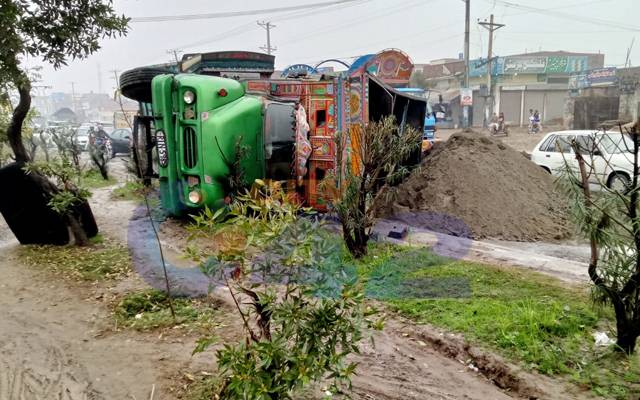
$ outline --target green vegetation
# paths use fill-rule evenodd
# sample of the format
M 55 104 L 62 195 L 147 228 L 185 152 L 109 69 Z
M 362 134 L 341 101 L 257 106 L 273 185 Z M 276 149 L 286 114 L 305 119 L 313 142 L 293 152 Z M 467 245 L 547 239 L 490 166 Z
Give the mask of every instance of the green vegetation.
M 522 363 L 526 367 L 548 375 L 565 375 L 584 389 L 609 398 L 625 399 L 640 394 L 640 361 L 637 356 L 629 358 L 608 348 L 595 348 L 592 334 L 596 331 L 611 332 L 606 328 L 612 325 L 612 312 L 593 306 L 586 288 L 572 287 L 551 277 L 525 270 L 504 268 L 443 258 L 435 255 L 426 249 L 415 249 L 377 244 L 359 265 L 357 272 L 367 280 L 366 296 L 382 300 L 395 310 L 421 323 L 428 323 L 445 329 L 463 333 L 470 342 L 496 350 L 505 357 Z
M 137 181 L 128 181 L 123 185 L 116 188 L 112 191 L 111 197 L 116 200 L 141 201 L 143 198 L 146 190 L 147 190 L 143 184 Z
M 103 187 L 112 186 L 118 182 L 112 177 L 107 180 L 103 179 L 100 173 L 97 169 L 89 169 L 82 174 L 81 181 L 84 187 L 92 189 L 103 188 Z
M 100 236 L 90 239 L 91 245 L 82 247 L 74 246 L 30 245 L 20 247 L 20 254 L 24 262 L 28 265 L 41 267 L 72 280 L 93 281 L 116 279 L 130 273 L 131 263 L 128 251 L 125 246 L 104 239 Z
M 169 306 L 169 299 L 165 293 L 153 289 L 126 294 L 115 307 L 115 317 L 118 325 L 142 331 L 171 327 L 178 325 L 192 331 L 203 332 L 211 332 L 217 325 L 214 319 L 216 306 L 206 299 L 173 298 L 173 303 L 176 314 L 176 321 L 173 320 Z

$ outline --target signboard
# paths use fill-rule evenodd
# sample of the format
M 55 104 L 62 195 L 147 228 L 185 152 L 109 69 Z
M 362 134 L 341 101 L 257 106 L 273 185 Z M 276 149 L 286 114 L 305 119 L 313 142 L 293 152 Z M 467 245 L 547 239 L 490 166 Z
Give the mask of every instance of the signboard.
M 605 68 L 595 69 L 588 72 L 587 77 L 588 82 L 590 86 L 605 86 L 612 85 L 617 83 L 616 71 L 616 67 Z
M 579 89 L 596 86 L 608 86 L 617 84 L 618 80 L 616 73 L 617 69 L 614 67 L 604 68 L 595 69 L 579 74 L 574 74 L 569 77 L 569 89 Z
M 505 74 L 530 73 L 544 73 L 547 65 L 547 57 L 518 56 L 513 57 L 506 57 L 504 63 L 503 69 Z
M 472 106 L 473 102 L 473 90 L 470 88 L 461 88 L 460 91 L 460 96 L 461 106 Z

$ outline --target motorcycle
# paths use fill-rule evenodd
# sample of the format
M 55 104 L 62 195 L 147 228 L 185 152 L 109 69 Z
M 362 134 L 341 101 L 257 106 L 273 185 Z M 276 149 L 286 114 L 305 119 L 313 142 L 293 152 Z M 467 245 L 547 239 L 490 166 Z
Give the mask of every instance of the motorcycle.
M 531 134 L 535 134 L 540 132 L 541 128 L 540 121 L 530 120 L 530 123 L 528 127 L 528 133 Z
M 493 136 L 508 136 L 509 132 L 507 124 L 498 122 L 500 123 L 491 124 L 490 129 L 490 134 Z

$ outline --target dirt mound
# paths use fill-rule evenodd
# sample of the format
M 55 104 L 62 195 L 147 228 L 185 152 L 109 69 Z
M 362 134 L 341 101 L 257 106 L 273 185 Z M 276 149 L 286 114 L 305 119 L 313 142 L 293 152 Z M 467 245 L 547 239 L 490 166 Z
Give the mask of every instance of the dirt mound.
M 448 141 L 437 146 L 416 171 L 386 197 L 387 201 L 378 214 L 383 217 L 393 217 L 411 225 L 454 235 L 477 238 L 491 237 L 507 240 L 527 241 L 563 239 L 571 234 L 567 215 L 567 204 L 554 186 L 552 177 L 521 154 L 499 141 L 476 132 L 454 134 Z

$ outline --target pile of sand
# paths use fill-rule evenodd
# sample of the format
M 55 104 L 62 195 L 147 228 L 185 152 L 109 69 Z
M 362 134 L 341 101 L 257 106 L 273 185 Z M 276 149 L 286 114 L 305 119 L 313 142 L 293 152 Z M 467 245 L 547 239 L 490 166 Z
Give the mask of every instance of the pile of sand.
M 567 237 L 571 232 L 567 216 L 567 204 L 554 185 L 552 177 L 521 154 L 499 141 L 475 132 L 454 134 L 448 141 L 437 146 L 416 171 L 404 182 L 385 196 L 387 202 L 377 210 L 380 217 L 393 217 L 414 226 L 460 236 L 479 238 L 489 237 L 517 241 L 555 240 Z

